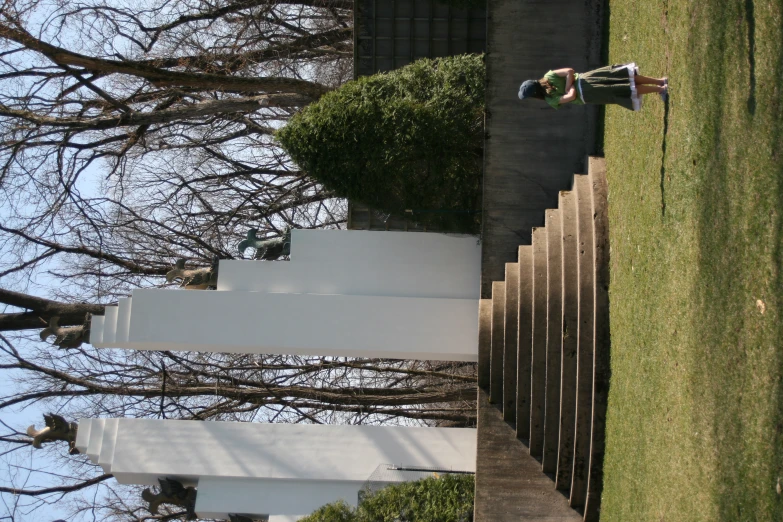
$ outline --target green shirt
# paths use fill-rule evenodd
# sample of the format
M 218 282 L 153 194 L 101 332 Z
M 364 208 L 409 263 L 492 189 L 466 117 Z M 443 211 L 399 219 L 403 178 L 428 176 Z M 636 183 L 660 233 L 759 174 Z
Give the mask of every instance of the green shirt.
M 559 101 L 561 97 L 566 95 L 565 89 L 566 81 L 566 77 L 559 76 L 550 69 L 543 77 L 555 88 L 555 92 L 550 95 L 545 96 L 545 101 L 555 109 L 559 109 L 561 105 L 560 105 Z M 579 92 L 578 85 L 579 74 L 575 72 L 574 86 L 577 90 L 577 96 L 571 103 L 573 104 L 584 105 L 584 103 Z

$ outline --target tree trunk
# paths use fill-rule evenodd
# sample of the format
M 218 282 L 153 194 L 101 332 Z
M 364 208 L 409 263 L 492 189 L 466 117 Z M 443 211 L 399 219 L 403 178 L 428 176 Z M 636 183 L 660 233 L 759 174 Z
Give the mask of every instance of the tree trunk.
M 210 74 L 179 72 L 152 66 L 141 62 L 108 60 L 100 58 L 95 58 L 66 50 L 39 40 L 23 30 L 0 24 L 0 36 L 21 44 L 46 56 L 55 63 L 61 66 L 78 66 L 94 73 L 113 74 L 125 74 L 143 78 L 160 87 L 167 86 L 178 86 L 199 89 L 208 89 L 222 91 L 255 93 L 260 92 L 277 92 L 296 93 L 316 99 L 332 89 L 318 83 L 293 78 L 277 77 L 262 78 L 258 77 L 240 77 Z
M 13 109 L 0 105 L 0 115 L 20 118 L 40 126 L 65 127 L 76 131 L 83 130 L 105 130 L 121 127 L 169 123 L 188 120 L 217 114 L 244 113 L 251 113 L 263 107 L 290 108 L 296 108 L 305 106 L 314 100 L 310 97 L 298 94 L 271 94 L 251 97 L 211 101 L 152 112 L 133 112 L 116 117 L 91 119 L 83 118 L 52 118 L 38 115 L 33 112 Z M 268 134 L 273 134 L 273 129 L 265 129 Z
M 104 311 L 104 305 L 77 303 L 63 303 L 0 288 L 0 303 L 29 310 L 29 312 L 0 314 L 0 331 L 12 331 L 28 329 L 40 329 L 46 327 L 48 320 L 54 316 L 59 316 L 59 326 L 84 325 L 86 313 L 102 315 Z

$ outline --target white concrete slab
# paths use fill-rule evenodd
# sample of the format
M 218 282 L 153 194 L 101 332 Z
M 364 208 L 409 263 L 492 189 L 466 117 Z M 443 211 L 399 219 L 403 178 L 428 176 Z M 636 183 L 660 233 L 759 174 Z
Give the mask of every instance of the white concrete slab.
M 478 300 L 301 294 L 271 294 L 256 292 L 201 291 L 178 291 L 162 289 L 141 289 L 134 291 L 129 333 L 129 341 L 134 348 L 145 349 L 145 344 L 169 345 L 171 350 L 185 350 L 242 353 L 260 353 L 440 360 L 477 361 L 477 320 Z M 103 341 L 107 347 L 119 346 L 112 339 Z
M 107 306 L 105 308 L 103 334 L 103 345 L 109 345 L 116 341 L 116 331 L 118 311 L 118 306 Z
M 325 230 L 310 231 L 296 230 L 293 237 L 298 243 L 289 262 L 221 260 L 217 287 L 219 291 L 254 291 L 278 293 L 306 293 L 464 299 L 479 299 L 481 249 L 475 237 L 420 233 Z
M 92 316 L 91 320 L 90 329 L 90 339 L 89 343 L 95 347 L 103 347 L 103 336 L 104 316 Z
M 105 419 L 93 419 L 91 423 L 90 436 L 86 453 L 92 462 L 96 464 L 98 463 L 102 443 L 103 431 L 105 423 Z
M 75 445 L 79 452 L 86 455 L 90 437 L 92 419 L 87 418 L 83 418 L 78 421 L 77 439 L 76 437 Z
M 111 473 L 117 433 L 118 431 L 119 419 L 106 419 L 104 422 L 103 432 L 101 445 L 97 463 L 101 466 L 105 473 Z
M 199 480 L 196 511 L 201 518 L 228 519 L 229 513 L 238 513 L 258 515 L 269 514 L 276 516 L 286 516 L 293 520 L 306 516 L 327 503 L 343 500 L 350 505 L 356 506 L 359 492 L 364 482 L 334 482 L 297 480 L 243 479 L 206 477 Z
M 229 513 L 268 514 L 282 517 L 277 520 L 295 520 L 310 513 L 322 505 L 341 499 L 356 506 L 359 490 L 380 464 L 464 471 L 475 471 L 476 429 L 440 428 L 206 422 L 146 419 L 82 419 L 79 423 L 89 427 L 88 455 L 98 455 L 96 461 L 121 484 L 157 485 L 157 478 L 167 477 L 198 488 L 196 511 L 203 518 L 227 518 Z
M 114 342 L 127 342 L 128 340 L 129 329 L 131 313 L 132 302 L 131 298 L 120 298 L 118 301 L 118 307 L 115 337 Z
M 382 463 L 468 471 L 475 470 L 476 438 L 474 429 L 368 426 L 355 426 L 214 422 L 143 419 L 119 419 L 111 473 L 137 473 L 161 476 L 252 478 L 364 482 Z
M 449 263 L 455 261 L 454 257 L 470 256 L 476 249 L 480 249 L 477 236 L 451 235 L 436 233 L 419 233 L 388 231 L 330 230 L 298 230 L 292 230 L 291 259 L 300 262 L 322 262 L 329 259 L 350 263 L 355 259 L 363 263 L 382 262 L 387 258 L 393 258 L 404 263 Z

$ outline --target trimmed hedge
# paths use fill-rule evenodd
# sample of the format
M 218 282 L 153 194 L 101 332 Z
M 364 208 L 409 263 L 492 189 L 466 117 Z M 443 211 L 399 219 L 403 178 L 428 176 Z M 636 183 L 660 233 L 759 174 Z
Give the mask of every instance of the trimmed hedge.
M 389 486 L 365 498 L 359 506 L 355 509 L 340 501 L 322 507 L 310 515 L 300 520 L 300 522 L 470 522 L 473 517 L 474 487 L 474 475 L 445 475 L 440 477 L 434 477 Z
M 482 55 L 464 55 L 431 60 L 423 59 L 397 70 L 352 81 L 327 94 L 295 115 L 288 124 L 277 132 L 277 139 L 293 160 L 310 175 L 339 195 L 391 214 L 404 215 L 412 209 L 416 221 L 448 230 L 474 233 L 478 231 L 482 161 L 485 70 Z

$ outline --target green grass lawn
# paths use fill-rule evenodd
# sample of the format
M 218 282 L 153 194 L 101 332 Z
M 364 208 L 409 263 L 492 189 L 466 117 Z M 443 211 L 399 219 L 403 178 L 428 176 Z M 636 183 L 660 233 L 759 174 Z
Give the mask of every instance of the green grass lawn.
M 605 144 L 610 191 L 612 379 L 609 401 L 602 522 L 783 520 L 783 496 L 775 490 L 783 475 L 783 329 L 781 325 L 783 249 L 783 0 L 610 1 L 609 63 L 636 61 L 645 76 L 669 76 L 672 94 L 667 110 L 656 94 L 647 97 L 641 114 L 610 106 L 606 111 Z

